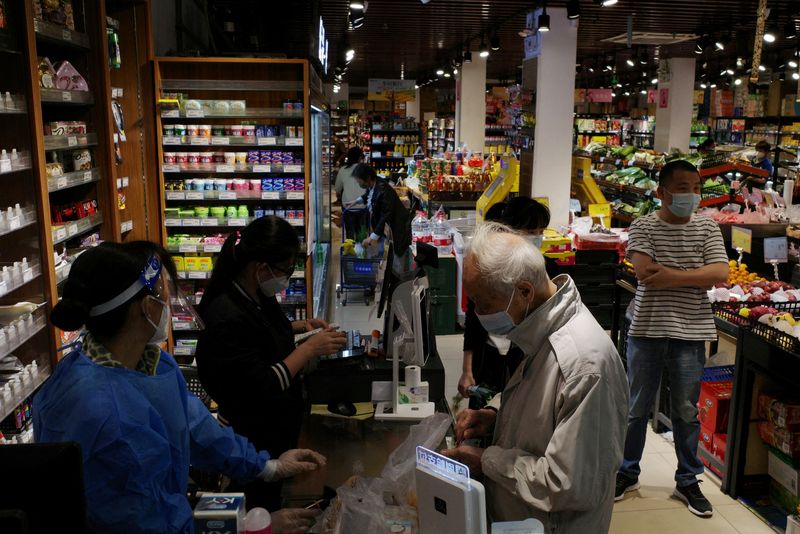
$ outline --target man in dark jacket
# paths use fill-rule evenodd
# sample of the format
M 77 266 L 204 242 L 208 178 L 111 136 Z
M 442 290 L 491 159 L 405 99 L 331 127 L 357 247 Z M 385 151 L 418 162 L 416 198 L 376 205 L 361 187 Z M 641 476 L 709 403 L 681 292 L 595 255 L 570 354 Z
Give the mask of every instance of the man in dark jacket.
M 392 242 L 395 253 L 398 257 L 404 256 L 411 243 L 410 221 L 409 212 L 402 204 L 397 194 L 388 182 L 379 178 L 372 167 L 363 163 L 357 165 L 352 173 L 353 178 L 367 191 L 362 198 L 370 213 L 370 219 L 371 235 L 361 243 L 367 248 L 384 237 L 388 237 Z

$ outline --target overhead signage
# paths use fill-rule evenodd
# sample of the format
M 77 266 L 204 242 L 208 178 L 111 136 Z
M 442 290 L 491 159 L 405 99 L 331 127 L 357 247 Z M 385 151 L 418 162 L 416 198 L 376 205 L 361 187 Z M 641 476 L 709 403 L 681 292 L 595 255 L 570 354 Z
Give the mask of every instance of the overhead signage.
M 731 231 L 731 238 L 733 249 L 740 249 L 747 254 L 751 253 L 752 245 L 752 230 L 750 229 L 736 226 L 732 226 Z
M 368 81 L 368 100 L 389 102 L 393 101 L 398 102 L 406 102 L 415 101 L 416 97 L 416 80 L 388 79 L 380 79 L 370 78 Z
M 594 89 L 588 89 L 587 91 L 586 100 L 591 103 L 611 103 L 613 100 L 613 92 L 611 88 L 596 88 Z
M 329 44 L 326 37 L 326 33 L 322 17 L 319 19 L 318 54 L 318 58 L 323 68 L 323 73 L 328 74 L 328 58 Z

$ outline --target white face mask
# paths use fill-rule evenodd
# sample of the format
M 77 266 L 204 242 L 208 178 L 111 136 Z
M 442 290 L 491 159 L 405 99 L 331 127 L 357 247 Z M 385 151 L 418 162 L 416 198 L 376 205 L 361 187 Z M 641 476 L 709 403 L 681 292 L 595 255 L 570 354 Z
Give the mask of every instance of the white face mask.
M 542 235 L 526 235 L 525 238 L 526 240 L 539 250 L 541 250 L 544 236 Z
M 506 309 L 495 313 L 483 315 L 475 313 L 484 328 L 489 334 L 500 335 L 508 335 L 516 326 L 512 317 L 508 312 L 516 289 L 514 288 Z M 527 316 L 528 310 L 528 306 L 526 306 L 525 316 Z
M 274 273 L 269 265 L 267 265 L 273 277 L 265 281 L 259 281 L 259 287 L 262 293 L 267 297 L 273 297 L 282 292 L 289 287 L 290 280 L 289 276 L 275 277 Z
M 159 344 L 164 342 L 168 339 L 170 318 L 170 309 L 167 303 L 153 296 L 148 296 L 145 298 L 149 298 L 161 304 L 161 313 L 158 324 L 155 324 L 145 312 L 145 317 L 148 323 L 155 329 L 153 334 L 147 344 Z

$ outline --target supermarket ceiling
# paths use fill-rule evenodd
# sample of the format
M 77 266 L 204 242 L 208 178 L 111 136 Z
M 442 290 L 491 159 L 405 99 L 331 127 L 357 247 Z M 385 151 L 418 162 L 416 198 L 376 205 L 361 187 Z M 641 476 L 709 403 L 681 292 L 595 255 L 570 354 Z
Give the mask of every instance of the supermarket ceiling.
M 532 0 L 427 0 L 367 0 L 364 25 L 357 29 L 348 29 L 349 0 L 319 0 L 319 13 L 323 18 L 330 41 L 330 55 L 335 65 L 348 41 L 356 54 L 343 80 L 353 85 L 365 85 L 368 78 L 396 78 L 419 79 L 433 72 L 438 66 L 448 64 L 461 46 L 468 41 L 477 49 L 482 31 L 488 41 L 495 32 L 502 48 L 489 56 L 487 77 L 494 80 L 511 81 L 517 77 L 523 54 L 523 39 L 518 35 L 525 27 L 527 12 L 537 5 Z M 695 39 L 674 44 L 634 46 L 633 51 L 627 48 L 625 36 L 630 16 L 633 32 L 660 34 L 716 35 L 730 41 L 723 52 L 716 52 L 712 41 L 703 58 L 711 64 L 727 62 L 738 57 L 748 58 L 752 55 L 758 0 L 621 0 L 612 7 L 601 7 L 596 0 L 580 0 L 581 11 L 578 48 L 579 62 L 585 65 L 613 61 L 619 72 L 625 72 L 627 59 L 634 53 L 647 52 L 649 57 L 694 56 Z M 765 64 L 777 67 L 796 48 L 798 39 L 790 40 L 784 37 L 787 23 L 794 25 L 800 16 L 800 0 L 769 0 L 770 15 L 768 21 L 778 32 L 777 42 L 764 46 Z M 565 7 L 566 0 L 549 0 L 548 7 Z M 650 35 L 650 40 L 654 43 L 671 35 Z M 615 37 L 617 42 L 606 41 Z

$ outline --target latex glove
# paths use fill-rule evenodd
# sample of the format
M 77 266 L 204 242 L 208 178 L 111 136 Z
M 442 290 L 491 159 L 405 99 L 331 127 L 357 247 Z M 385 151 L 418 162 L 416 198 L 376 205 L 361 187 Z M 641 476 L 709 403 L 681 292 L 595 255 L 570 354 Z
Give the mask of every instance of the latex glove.
M 483 409 L 477 410 L 467 409 L 458 414 L 455 427 L 457 444 L 466 439 L 479 438 L 489 435 L 495 423 L 497 414 L 494 410 L 488 409 Z
M 468 398 L 469 396 L 468 388 L 476 384 L 475 380 L 471 371 L 463 371 L 458 384 L 458 390 L 462 397 Z
M 317 518 L 322 512 L 317 509 L 308 510 L 299 508 L 283 508 L 271 514 L 272 526 L 272 534 L 299 534 L 308 532 L 311 526 L 313 526 Z
M 313 318 L 306 321 L 311 327 L 307 327 L 307 331 L 313 330 L 317 328 L 321 328 L 325 329 L 329 328 L 329 324 L 322 319 L 318 318 Z
M 326 464 L 326 458 L 320 454 L 312 450 L 306 449 L 292 449 L 285 452 L 277 459 L 272 459 L 268 460 L 260 476 L 262 480 L 269 482 L 287 478 L 299 474 L 312 471 Z
M 347 341 L 347 335 L 343 332 L 333 330 L 329 328 L 310 337 L 300 347 L 308 351 L 307 355 L 312 358 L 336 353 L 346 345 Z

